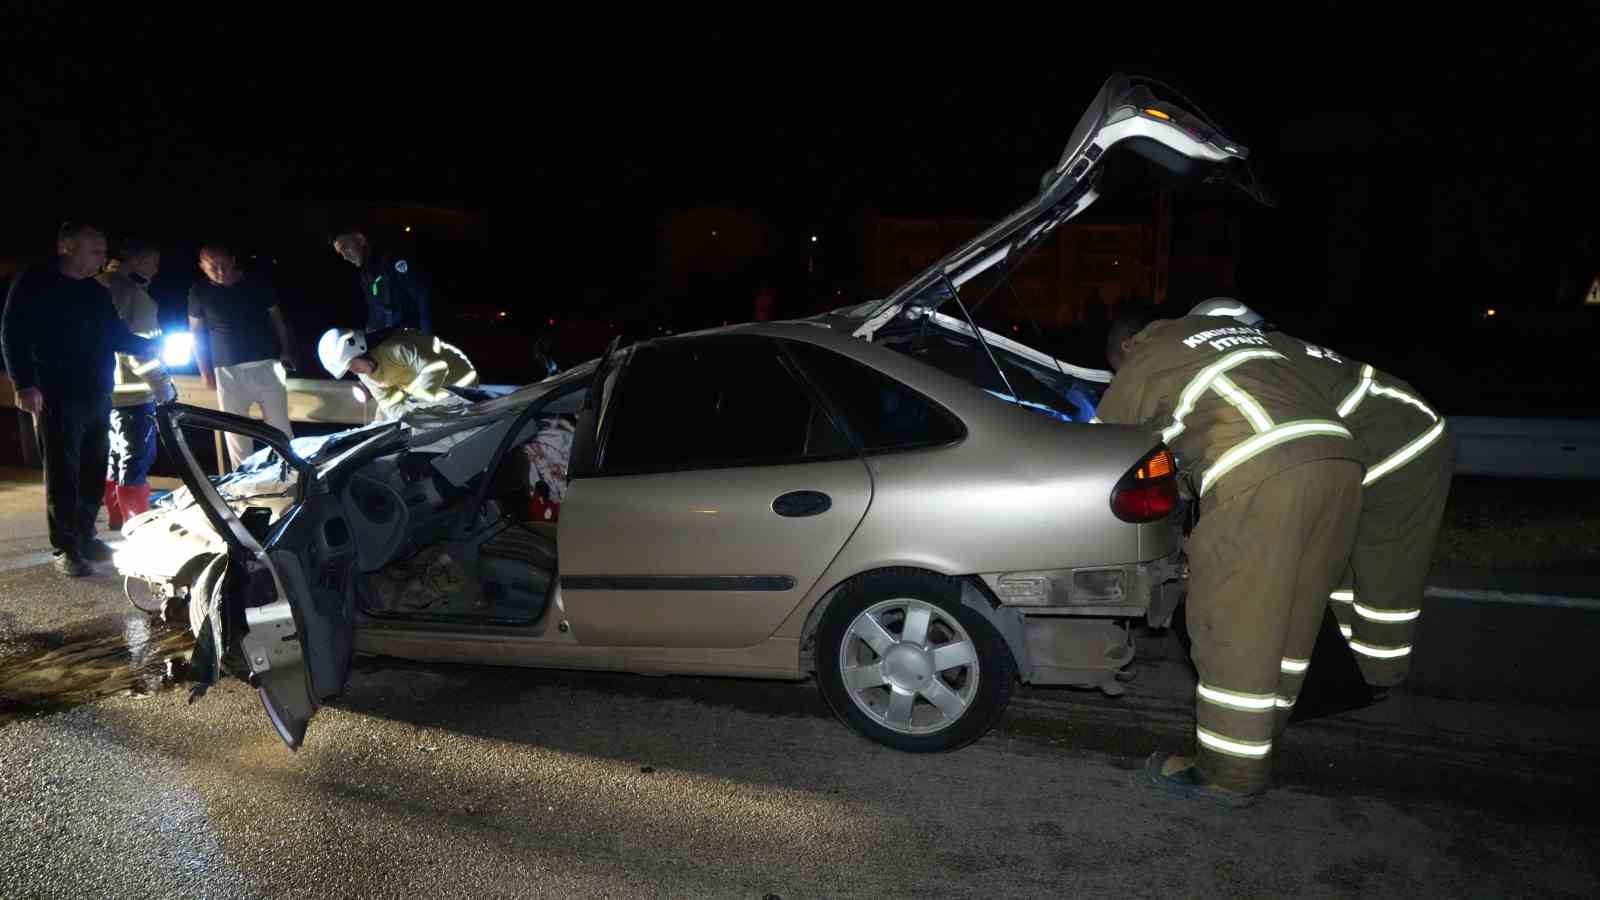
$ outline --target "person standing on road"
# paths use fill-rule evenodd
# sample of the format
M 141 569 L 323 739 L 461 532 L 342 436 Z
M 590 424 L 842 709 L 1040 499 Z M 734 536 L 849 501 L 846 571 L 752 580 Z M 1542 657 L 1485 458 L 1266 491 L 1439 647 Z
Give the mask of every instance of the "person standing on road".
M 1380 692 L 1401 684 L 1409 671 L 1415 629 L 1454 470 L 1454 448 L 1444 420 L 1411 385 L 1374 367 L 1274 329 L 1259 314 L 1233 298 L 1211 298 L 1193 309 L 1193 315 L 1224 317 L 1265 332 L 1274 349 L 1284 354 L 1321 392 L 1356 438 L 1365 464 L 1360 521 L 1353 551 L 1338 589 L 1330 594 L 1331 605 L 1366 681 Z
M 1147 778 L 1159 788 L 1236 807 L 1247 805 L 1268 787 L 1279 711 L 1293 708 L 1327 602 L 1350 555 L 1360 510 L 1363 469 L 1359 448 L 1334 408 L 1260 331 L 1209 317 L 1158 318 L 1151 312 L 1119 316 L 1108 337 L 1108 358 L 1115 375 L 1099 405 L 1097 422 L 1143 426 L 1157 432 L 1175 455 L 1201 511 L 1189 541 L 1188 626 L 1198 675 L 1196 745 L 1192 755 L 1157 753 L 1146 762 Z
M 455 397 L 447 387 L 471 387 L 478 384 L 478 373 L 461 350 L 425 332 L 406 329 L 392 332 L 369 353 L 365 335 L 351 329 L 330 329 L 319 338 L 318 355 L 325 368 L 335 380 L 353 371 L 379 404 L 379 421 L 398 419 L 407 410 L 420 406 L 451 402 Z
M 534 342 L 532 350 L 532 370 L 540 380 L 557 374 L 560 370 L 559 365 L 552 355 L 553 335 L 549 330 L 540 333 Z
M 293 433 L 288 414 L 286 372 L 297 368 L 292 353 L 292 341 L 274 289 L 263 277 L 241 270 L 232 251 L 221 244 L 209 244 L 200 251 L 200 267 L 205 277 L 194 284 L 188 296 L 188 318 L 201 377 L 206 388 L 216 390 L 220 409 L 229 413 L 247 416 L 252 405 L 259 404 L 265 421 L 291 438 Z M 252 452 L 253 443 L 250 437 L 229 433 L 225 439 L 235 467 Z
M 12 283 L 0 321 L 0 341 L 8 375 L 15 388 L 17 407 L 33 414 L 42 445 L 46 491 L 48 531 L 57 570 L 74 578 L 90 574 L 90 563 L 109 560 L 112 550 L 94 534 L 102 497 L 108 455 L 107 428 L 117 352 L 147 357 L 155 352 L 154 341 L 133 334 L 116 315 L 109 291 L 94 277 L 106 264 L 107 246 L 105 235 L 92 225 L 68 222 L 57 232 L 57 260 L 30 268 Z
M 434 299 L 431 280 L 411 259 L 387 252 L 373 244 L 363 228 L 350 227 L 339 230 L 332 236 L 332 246 L 337 254 L 360 270 L 360 282 L 368 313 L 365 331 L 374 341 L 381 341 L 391 329 L 411 329 L 432 334 L 433 329 L 432 308 Z
M 103 499 L 108 513 L 108 527 L 118 531 L 126 521 L 148 510 L 150 490 L 147 478 L 157 452 L 155 405 L 177 395 L 158 354 L 135 355 L 118 352 L 114 371 L 108 440 L 110 452 Z M 129 330 L 141 337 L 155 339 L 160 335 L 159 308 L 147 289 L 159 271 L 160 247 L 133 240 L 124 242 L 119 253 L 99 279 L 109 290 L 116 313 Z

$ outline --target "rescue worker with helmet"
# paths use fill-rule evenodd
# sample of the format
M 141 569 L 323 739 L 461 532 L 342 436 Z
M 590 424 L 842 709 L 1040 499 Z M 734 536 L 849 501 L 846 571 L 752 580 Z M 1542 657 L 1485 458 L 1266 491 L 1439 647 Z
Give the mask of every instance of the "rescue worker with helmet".
M 1224 318 L 1264 331 L 1273 348 L 1286 356 L 1336 408 L 1341 419 L 1354 435 L 1366 466 L 1360 519 L 1353 553 L 1339 587 L 1329 595 L 1336 617 L 1367 683 L 1382 691 L 1400 684 L 1408 673 L 1416 624 L 1454 467 L 1453 445 L 1443 417 L 1409 384 L 1372 366 L 1274 329 L 1262 316 L 1233 298 L 1214 298 L 1195 307 L 1192 314 Z
M 330 329 L 319 338 L 318 354 L 323 366 L 336 380 L 353 371 L 379 404 L 379 420 L 393 420 L 414 407 L 449 402 L 456 396 L 446 388 L 476 386 L 479 374 L 461 350 L 426 332 L 410 329 L 393 330 L 369 352 L 365 333 L 350 329 Z
M 1188 626 L 1198 675 L 1195 748 L 1192 754 L 1155 753 L 1146 763 L 1147 778 L 1162 789 L 1235 807 L 1248 805 L 1267 788 L 1280 711 L 1293 709 L 1327 603 L 1349 559 L 1360 515 L 1362 469 L 1360 448 L 1334 407 L 1298 367 L 1259 330 L 1205 315 L 1161 319 L 1153 312 L 1117 317 L 1108 339 L 1108 357 L 1115 374 L 1099 405 L 1097 421 L 1146 427 L 1157 433 L 1176 456 L 1201 513 L 1189 540 Z

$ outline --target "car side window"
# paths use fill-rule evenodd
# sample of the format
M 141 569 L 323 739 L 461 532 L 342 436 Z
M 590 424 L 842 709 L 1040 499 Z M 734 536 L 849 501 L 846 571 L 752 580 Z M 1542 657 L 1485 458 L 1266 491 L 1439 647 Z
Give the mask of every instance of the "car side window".
M 964 428 L 955 417 L 915 391 L 878 371 L 835 352 L 812 344 L 786 341 L 784 346 L 799 363 L 806 376 L 842 417 L 856 444 L 866 451 L 876 451 L 948 444 L 964 437 Z
M 998 347 L 991 347 L 988 352 L 972 338 L 930 328 L 926 334 L 916 332 L 882 335 L 878 344 L 910 356 L 974 385 L 1002 400 L 1018 404 L 1054 418 L 1085 422 L 1092 414 L 1081 405 L 1082 400 L 1097 404 L 1102 389 L 1088 382 L 1080 381 L 1059 371 L 1048 369 Z M 996 361 L 1005 370 L 1005 381 L 996 373 Z
M 601 473 L 700 468 L 792 462 L 849 451 L 849 445 L 786 365 L 775 342 L 757 337 L 664 342 L 639 348 L 625 370 L 613 407 L 602 453 Z

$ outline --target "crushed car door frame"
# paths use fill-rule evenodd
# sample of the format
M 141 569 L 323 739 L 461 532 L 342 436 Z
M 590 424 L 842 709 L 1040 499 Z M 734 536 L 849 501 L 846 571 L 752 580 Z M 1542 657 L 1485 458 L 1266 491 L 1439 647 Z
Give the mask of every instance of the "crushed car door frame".
M 178 404 L 159 407 L 156 419 L 163 443 L 181 460 L 180 476 L 228 548 L 228 563 L 241 577 L 212 579 L 220 597 L 192 598 L 191 602 L 221 604 L 221 621 L 244 622 L 243 634 L 214 634 L 217 658 L 225 656 L 237 644 L 274 729 L 292 750 L 301 747 L 309 721 L 321 703 L 339 694 L 346 681 L 354 646 L 355 611 L 349 586 L 358 557 L 358 545 L 347 521 L 339 484 L 330 477 L 359 467 L 361 461 L 391 449 L 400 427 L 381 428 L 319 469 L 293 452 L 287 435 L 255 419 Z M 244 435 L 264 442 L 275 451 L 284 466 L 295 471 L 295 503 L 261 536 L 246 527 L 204 472 L 184 437 L 183 427 L 197 427 Z

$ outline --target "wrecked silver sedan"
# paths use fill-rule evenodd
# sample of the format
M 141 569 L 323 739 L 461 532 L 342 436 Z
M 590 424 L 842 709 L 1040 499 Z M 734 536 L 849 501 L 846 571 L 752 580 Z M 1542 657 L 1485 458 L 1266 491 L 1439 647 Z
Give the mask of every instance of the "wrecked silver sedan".
M 194 667 L 202 689 L 227 672 L 251 681 L 284 742 L 298 748 L 317 707 L 340 693 L 356 652 L 426 661 L 793 679 L 813 677 L 837 716 L 866 737 L 909 752 L 949 750 L 981 737 L 999 718 L 1017 681 L 1117 689 L 1134 657 L 1131 623 L 1165 623 L 1181 595 L 1179 491 L 1170 454 L 1142 429 L 1085 424 L 1061 399 L 1107 378 L 977 326 L 968 309 L 974 286 L 1004 275 L 1050 232 L 1092 203 L 1106 162 L 1130 151 L 1185 176 L 1226 171 L 1244 152 L 1140 80 L 1114 78 L 1102 90 L 1033 200 L 883 301 L 804 321 L 746 325 L 610 348 L 603 358 L 503 396 L 324 437 L 293 441 L 256 421 L 174 404 L 159 411 L 161 438 L 183 463 L 185 487 L 130 524 L 116 564 L 131 584 L 186 610 L 198 640 Z M 244 433 L 269 445 L 230 475 L 207 479 L 183 436 L 186 426 Z M 936 347 L 965 347 L 992 362 L 1000 390 L 942 369 L 929 354 Z

